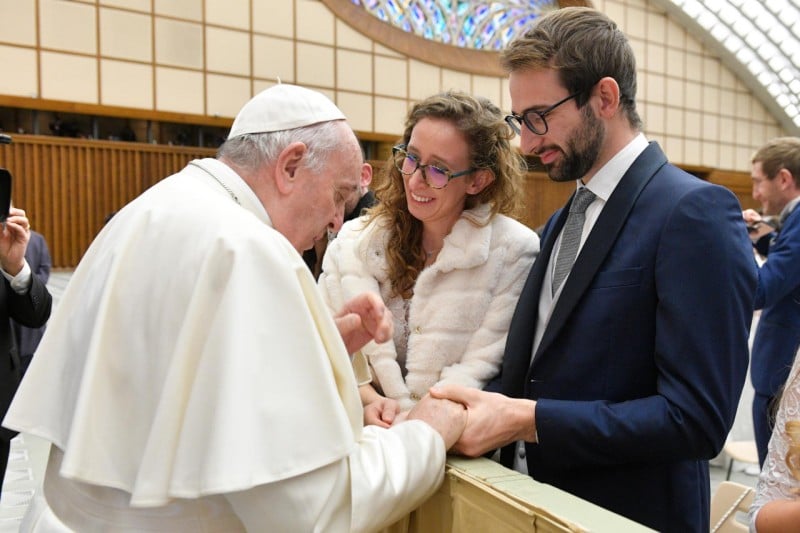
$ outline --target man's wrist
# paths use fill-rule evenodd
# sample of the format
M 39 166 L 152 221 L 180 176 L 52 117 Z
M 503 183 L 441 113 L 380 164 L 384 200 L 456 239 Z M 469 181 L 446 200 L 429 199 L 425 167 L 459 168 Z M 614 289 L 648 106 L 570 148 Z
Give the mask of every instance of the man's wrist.
M 517 402 L 516 411 L 518 417 L 517 426 L 520 430 L 517 440 L 522 440 L 527 442 L 538 443 L 535 412 L 536 408 L 536 402 L 532 400 L 522 399 L 516 399 L 515 402 Z
M 8 280 L 13 290 L 19 294 L 24 294 L 29 288 L 31 284 L 32 273 L 31 269 L 26 260 L 24 260 L 22 267 L 14 276 L 0 266 L 0 272 L 6 280 Z

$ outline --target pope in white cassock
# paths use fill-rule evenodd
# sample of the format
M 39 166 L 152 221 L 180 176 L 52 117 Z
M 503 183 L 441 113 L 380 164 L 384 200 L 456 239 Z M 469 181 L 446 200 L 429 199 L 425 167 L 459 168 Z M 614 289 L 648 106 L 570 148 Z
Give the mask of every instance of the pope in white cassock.
M 458 438 L 467 420 L 459 404 L 426 398 L 406 421 L 388 429 L 362 425 L 363 410 L 348 355 L 370 340 L 391 339 L 391 318 L 376 295 L 363 295 L 349 302 L 339 316 L 331 318 L 299 253 L 342 224 L 345 197 L 358 187 L 361 163 L 358 142 L 340 110 L 322 94 L 295 86 L 279 84 L 257 95 L 243 107 L 216 159 L 196 160 L 142 194 L 114 216 L 90 247 L 75 272 L 6 418 L 5 426 L 42 437 L 52 443 L 42 491 L 38 492 L 23 522 L 22 531 L 371 531 L 388 525 L 423 502 L 442 481 L 446 450 Z

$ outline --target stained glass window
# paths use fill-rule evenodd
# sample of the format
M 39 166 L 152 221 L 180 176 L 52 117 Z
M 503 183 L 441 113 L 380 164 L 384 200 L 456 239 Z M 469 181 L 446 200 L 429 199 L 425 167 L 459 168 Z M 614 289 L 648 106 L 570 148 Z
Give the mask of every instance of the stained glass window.
M 352 0 L 353 3 L 360 6 L 372 15 L 405 31 L 430 40 L 466 48 L 485 50 L 501 50 L 528 25 L 531 21 L 547 11 L 558 8 L 557 0 L 513 0 L 489 2 L 454 0 Z

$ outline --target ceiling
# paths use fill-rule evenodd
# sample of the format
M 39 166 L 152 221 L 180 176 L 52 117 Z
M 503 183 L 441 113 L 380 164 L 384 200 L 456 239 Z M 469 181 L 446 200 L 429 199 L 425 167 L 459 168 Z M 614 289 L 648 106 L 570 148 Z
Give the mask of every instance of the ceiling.
M 777 118 L 789 134 L 800 135 L 800 0 L 650 0 L 685 25 L 695 36 L 699 36 L 707 46 L 717 52 L 722 60 Z
M 800 0 L 648 0 L 654 5 L 660 7 L 718 54 L 721 59 L 773 114 L 789 134 L 800 135 Z M 543 0 L 469 1 L 463 0 L 349 0 L 356 6 L 408 33 L 439 43 L 455 45 L 464 49 L 500 50 L 534 19 L 549 10 L 565 5 L 588 4 L 586 2 Z

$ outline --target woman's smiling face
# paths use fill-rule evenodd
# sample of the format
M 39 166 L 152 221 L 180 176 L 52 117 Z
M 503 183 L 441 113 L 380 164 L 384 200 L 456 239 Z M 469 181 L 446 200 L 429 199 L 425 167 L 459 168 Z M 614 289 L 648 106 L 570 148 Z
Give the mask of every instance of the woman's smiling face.
M 421 165 L 434 165 L 455 174 L 470 168 L 469 147 L 465 138 L 452 122 L 437 118 L 423 118 L 413 128 L 407 147 L 407 152 L 415 157 Z M 468 187 L 473 177 L 469 174 L 450 180 L 445 188 L 435 189 L 428 186 L 420 168 L 411 175 L 403 178 L 406 197 L 409 212 L 425 225 L 432 224 L 444 226 L 449 231 L 463 211 Z

